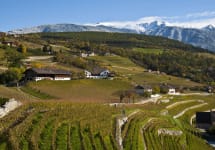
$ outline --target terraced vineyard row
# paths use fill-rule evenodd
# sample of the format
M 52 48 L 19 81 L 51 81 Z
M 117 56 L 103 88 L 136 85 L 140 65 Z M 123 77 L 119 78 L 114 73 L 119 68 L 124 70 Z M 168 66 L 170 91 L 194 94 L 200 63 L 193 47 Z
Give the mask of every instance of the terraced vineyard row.
M 213 103 L 213 98 L 203 102 L 208 102 L 210 105 L 200 107 L 186 112 L 184 115 L 177 119 L 173 119 L 172 115 L 162 115 L 158 113 L 158 104 L 150 106 L 151 110 L 150 110 L 148 105 L 140 105 L 117 107 L 112 107 L 108 105 L 96 104 L 82 104 L 66 102 L 58 102 L 54 101 L 29 103 L 22 106 L 17 110 L 11 113 L 4 118 L 0 120 L 0 150 L 8 149 L 23 150 L 34 149 L 49 150 L 47 149 L 66 150 L 115 150 L 120 149 L 118 136 L 116 136 L 117 128 L 116 119 L 122 117 L 122 110 L 128 115 L 123 117 L 127 118 L 119 130 L 122 141 L 122 146 L 124 150 L 147 149 L 166 149 L 164 150 L 197 149 L 201 150 L 212 149 L 201 138 L 198 130 L 197 130 L 189 124 L 189 118 L 197 110 L 204 110 L 209 108 Z M 179 105 L 172 110 L 173 114 L 190 106 L 202 102 L 190 102 L 187 106 Z M 161 109 L 165 108 L 160 106 Z
M 13 124 L 6 130 L 1 130 L 0 147 L 2 149 L 45 149 L 43 150 L 52 149 L 57 149 L 61 150 L 66 149 L 84 149 L 88 150 L 101 149 L 117 149 L 116 143 L 111 130 L 104 126 L 111 127 L 114 114 L 121 111 L 115 108 L 109 108 L 109 106 L 103 106 L 91 104 L 93 105 L 88 108 L 87 104 L 73 104 L 79 107 L 78 108 L 72 107 L 67 107 L 66 104 L 60 104 L 60 106 L 56 106 L 52 111 L 51 107 L 44 104 L 35 104 L 34 106 L 30 106 L 26 109 L 22 109 L 22 115 L 26 113 L 25 117 L 18 118 L 19 122 Z M 102 113 L 98 111 L 101 111 L 108 108 L 108 114 L 104 115 L 95 113 Z M 94 112 L 91 116 L 89 115 L 84 116 L 85 113 Z M 85 111 L 84 110 L 85 108 L 86 112 L 80 116 L 81 110 Z M 97 116 L 96 119 L 92 116 Z M 79 116 L 77 119 L 75 116 Z M 99 124 L 97 121 L 101 121 Z M 77 114 L 73 116 L 76 112 Z M 96 122 L 98 124 L 93 124 Z M 71 117 L 68 116 L 71 115 Z

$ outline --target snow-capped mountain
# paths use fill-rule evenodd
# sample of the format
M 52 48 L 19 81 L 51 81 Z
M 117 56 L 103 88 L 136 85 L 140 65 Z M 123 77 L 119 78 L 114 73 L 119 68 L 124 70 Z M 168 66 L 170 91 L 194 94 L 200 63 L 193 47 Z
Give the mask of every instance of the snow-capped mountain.
M 189 44 L 211 50 L 211 51 L 215 51 L 215 28 L 211 25 L 209 25 L 200 29 L 194 28 L 187 28 L 172 26 L 168 26 L 164 24 L 159 24 L 156 22 L 152 22 L 154 23 L 146 24 L 142 24 L 142 25 L 145 29 L 145 31 L 140 33 L 143 34 L 149 35 L 160 36 L 165 37 L 183 42 Z
M 19 29 L 8 31 L 9 34 L 25 34 L 32 33 L 49 32 L 81 32 L 90 31 L 107 32 L 117 32 L 128 33 L 132 33 L 136 32 L 129 29 L 122 29 L 111 27 L 100 25 L 95 26 L 85 25 L 67 24 L 55 24 L 53 25 L 43 25 L 30 28 L 27 28 Z
M 173 39 L 189 44 L 207 49 L 215 52 L 215 29 L 214 24 L 208 24 L 204 22 L 178 23 L 166 21 L 161 18 L 157 17 L 148 17 L 139 20 L 135 22 L 106 22 L 94 24 L 83 25 L 67 24 L 45 25 L 29 28 L 14 30 L 7 32 L 10 34 L 25 34 L 29 33 L 48 32 L 77 32 L 92 31 L 109 32 L 132 33 L 151 35 L 156 36 L 160 36 L 168 38 Z M 212 21 L 208 21 L 209 23 L 213 23 L 213 19 Z

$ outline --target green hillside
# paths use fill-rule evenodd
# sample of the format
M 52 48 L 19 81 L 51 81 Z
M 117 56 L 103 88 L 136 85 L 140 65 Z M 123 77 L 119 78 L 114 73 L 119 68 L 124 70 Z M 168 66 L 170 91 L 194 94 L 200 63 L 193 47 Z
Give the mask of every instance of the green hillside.
M 215 55 L 202 49 L 164 38 L 132 34 L 88 32 L 79 33 L 44 33 L 21 35 L 17 38 L 9 35 L 7 39 L 13 40 L 26 46 L 26 51 L 20 51 L 20 47 L 9 47 L 4 45 L 0 45 L 0 57 L 1 69 L 0 80 L 1 84 L 0 89 L 2 104 L 5 103 L 6 98 L 14 98 L 23 104 L 0 119 L 0 150 L 45 150 L 49 149 L 56 150 L 141 150 L 145 149 L 152 150 L 179 150 L 183 149 L 194 150 L 212 150 L 213 148 L 205 141 L 201 131 L 195 128 L 195 113 L 198 111 L 208 111 L 215 108 L 214 94 L 210 93 L 205 93 L 208 85 L 212 87 L 215 85 Z M 29 67 L 34 67 L 39 68 L 43 67 L 60 68 L 71 71 L 72 80 L 68 81 L 54 81 L 50 80 L 32 81 L 26 83 L 18 86 L 17 82 L 23 78 L 22 73 Z M 97 67 L 109 69 L 113 74 L 115 78 L 105 79 L 86 79 L 83 71 Z M 150 98 L 147 92 L 143 94 L 137 94 L 134 88 L 138 85 L 145 85 L 152 86 L 154 94 L 161 94 L 156 98 Z M 159 85 L 171 85 L 182 93 L 178 95 L 169 95 L 161 90 L 162 86 Z M 81 53 L 90 53 L 94 52 L 97 56 L 81 57 Z
M 64 46 L 70 49 L 62 51 L 68 55 L 80 53 L 80 51 L 92 51 L 100 55 L 104 55 L 108 53 L 112 53 L 124 57 L 128 58 L 137 64 L 147 69 L 150 69 L 155 71 L 159 70 L 168 74 L 189 79 L 197 82 L 206 83 L 212 85 L 214 84 L 215 77 L 215 73 L 213 68 L 215 63 L 214 54 L 209 52 L 206 50 L 182 43 L 178 41 L 168 39 L 160 37 L 142 35 L 134 34 L 112 33 L 92 32 L 75 32 L 71 33 L 48 33 L 32 34 L 24 35 L 22 39 L 39 44 L 44 44 L 42 43 L 51 44 Z

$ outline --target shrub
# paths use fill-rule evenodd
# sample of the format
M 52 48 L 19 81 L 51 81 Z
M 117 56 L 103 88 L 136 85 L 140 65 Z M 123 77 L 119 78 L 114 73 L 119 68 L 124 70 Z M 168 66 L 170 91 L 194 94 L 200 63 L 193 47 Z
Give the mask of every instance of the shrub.
M 215 125 L 213 125 L 213 126 L 209 128 L 209 132 L 210 134 L 214 134 L 215 136 Z

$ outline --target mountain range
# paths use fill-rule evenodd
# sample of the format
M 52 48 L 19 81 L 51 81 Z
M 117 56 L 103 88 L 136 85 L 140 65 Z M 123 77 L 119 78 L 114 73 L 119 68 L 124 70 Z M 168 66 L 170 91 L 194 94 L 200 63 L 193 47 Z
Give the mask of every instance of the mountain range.
M 155 21 L 132 24 L 124 24 L 117 25 L 113 23 L 101 23 L 86 25 L 66 24 L 44 25 L 34 27 L 30 28 L 26 28 L 9 31 L 7 32 L 10 34 L 26 34 L 30 33 L 49 32 L 83 32 L 88 31 L 109 32 L 131 33 L 149 35 L 166 37 L 167 38 L 176 40 L 199 47 L 215 52 L 215 27 L 212 25 L 208 25 L 204 27 L 200 28 L 187 27 L 179 26 L 174 25 L 174 26 L 170 25 L 167 23 L 162 21 L 158 21 L 154 20 Z

